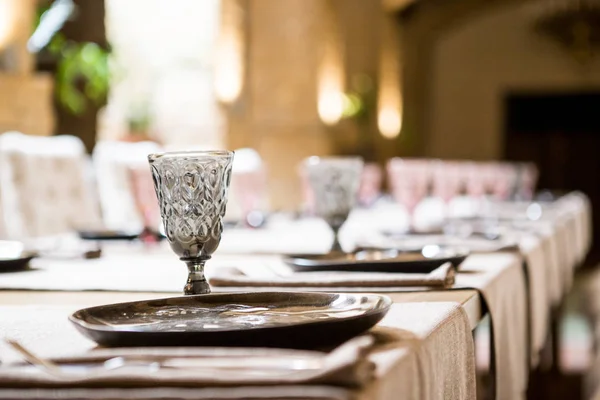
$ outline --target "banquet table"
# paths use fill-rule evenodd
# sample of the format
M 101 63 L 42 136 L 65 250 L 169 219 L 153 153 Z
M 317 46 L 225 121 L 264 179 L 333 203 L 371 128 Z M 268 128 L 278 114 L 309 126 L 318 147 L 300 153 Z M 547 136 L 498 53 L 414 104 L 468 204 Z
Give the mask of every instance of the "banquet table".
M 472 331 L 487 313 L 491 313 L 497 399 L 523 398 L 527 385 L 527 373 L 537 362 L 536 356 L 547 334 L 550 307 L 557 305 L 569 290 L 575 268 L 589 246 L 589 208 L 576 197 L 541 221 L 528 221 L 530 234 L 519 236 L 520 251 L 473 254 L 463 263 L 451 290 L 365 287 L 352 290 L 366 293 L 383 292 L 395 302 L 389 314 L 373 331 L 388 338 L 387 342 L 377 344 L 369 356 L 376 366 L 376 378 L 364 387 L 351 389 L 327 385 L 310 385 L 299 387 L 283 387 L 277 386 L 245 388 L 103 388 L 61 388 L 61 398 L 182 398 L 252 398 L 395 399 L 400 392 L 406 399 L 475 399 L 475 362 Z M 96 305 L 178 295 L 185 276 L 185 269 L 163 244 L 152 247 L 130 244 L 103 247 L 103 258 L 96 260 L 36 260 L 32 272 L 0 275 L 0 337 L 14 337 L 43 356 L 61 355 L 65 350 L 83 352 L 92 350 L 94 345 L 79 335 L 67 321 L 67 316 L 76 309 Z M 255 231 L 253 240 L 247 240 L 247 233 L 236 231 L 224 236 L 222 246 L 208 270 L 230 265 L 243 265 L 246 271 L 260 279 L 275 266 L 281 272 L 283 268 L 274 253 L 288 252 L 292 248 L 299 251 L 326 251 L 329 232 L 314 225 L 319 222 L 301 222 L 291 226 L 287 223 L 276 224 L 275 232 Z M 383 219 L 367 213 L 366 218 L 350 220 L 341 241 L 354 242 L 377 221 L 393 226 L 402 223 L 385 209 L 376 211 Z M 54 389 L 32 388 L 0 388 L 0 398 L 44 398 L 56 396 Z M 10 356 L 0 346 L 0 361 L 11 361 Z M 248 288 L 231 288 L 235 291 L 264 289 Z M 328 291 L 344 291 L 343 287 Z M 315 289 L 298 287 L 293 290 Z
M 360 399 L 389 399 L 395 393 L 405 393 L 407 399 L 444 398 L 444 393 L 434 393 L 436 385 L 430 381 L 434 377 L 418 376 L 423 370 L 419 363 L 437 363 L 441 348 L 450 337 L 455 339 L 456 320 L 466 325 L 461 338 L 467 345 L 472 338 L 465 334 L 475 328 L 481 317 L 480 300 L 475 290 L 458 290 L 445 292 L 422 292 L 389 294 L 395 303 L 390 312 L 377 328 L 388 335 L 398 335 L 398 339 L 382 346 L 371 354 L 377 373 L 375 380 L 361 390 L 349 391 L 331 387 L 307 387 L 300 389 L 305 398 Z M 59 354 L 68 348 L 72 351 L 84 351 L 94 348 L 93 344 L 80 336 L 68 325 L 67 316 L 78 308 L 113 302 L 132 301 L 157 297 L 155 293 L 99 292 L 40 292 L 4 291 L 0 294 L 0 320 L 4 321 L 0 330 L 1 335 L 17 339 L 25 345 L 46 356 L 53 356 L 50 346 Z M 455 391 L 462 393 L 460 398 L 474 398 L 474 377 L 459 368 L 445 378 L 454 382 Z M 457 348 L 446 347 L 444 351 L 451 353 L 447 358 L 447 369 L 458 364 L 468 367 L 474 375 L 473 347 L 471 342 L 469 346 L 460 346 L 465 352 L 457 354 Z M 57 394 L 50 389 L 6 389 L 0 389 L 0 398 L 28 398 L 51 397 Z M 143 391 L 139 393 L 132 393 L 131 389 L 112 388 L 109 393 L 103 389 L 90 389 L 84 393 L 86 398 L 96 395 L 111 398 L 154 398 Z M 170 388 L 157 391 L 178 398 L 198 398 L 200 389 L 174 389 Z M 256 398 L 271 398 L 274 392 L 279 398 L 287 398 L 280 388 L 263 388 L 264 393 L 252 391 Z M 60 396 L 66 398 L 81 396 L 81 389 L 61 389 Z M 212 399 L 223 394 L 207 390 Z M 290 389 L 296 396 L 299 391 Z M 416 384 L 424 379 L 424 384 Z

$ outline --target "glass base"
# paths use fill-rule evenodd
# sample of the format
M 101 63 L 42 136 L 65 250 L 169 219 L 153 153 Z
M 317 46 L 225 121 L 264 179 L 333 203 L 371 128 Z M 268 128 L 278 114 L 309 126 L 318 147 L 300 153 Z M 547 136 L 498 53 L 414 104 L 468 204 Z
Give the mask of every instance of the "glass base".
M 207 281 L 204 274 L 204 270 L 205 260 L 200 261 L 186 261 L 187 266 L 189 271 L 186 285 L 184 287 L 184 295 L 192 295 L 207 294 L 211 293 L 210 286 Z

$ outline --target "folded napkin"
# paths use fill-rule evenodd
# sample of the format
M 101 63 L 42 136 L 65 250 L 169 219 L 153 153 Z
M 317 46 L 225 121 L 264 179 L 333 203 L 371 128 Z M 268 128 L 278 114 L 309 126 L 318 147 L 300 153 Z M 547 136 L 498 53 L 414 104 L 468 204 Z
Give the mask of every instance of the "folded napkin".
M 356 399 L 352 391 L 345 388 L 326 386 L 288 385 L 275 387 L 270 386 L 215 387 L 197 388 L 154 387 L 150 388 L 79 388 L 59 389 L 55 388 L 35 389 L 0 389 L 0 399 L 15 400 L 34 400 L 47 399 L 80 400 L 193 400 L 285 400 L 309 399 L 314 400 L 352 400 Z
M 363 386 L 374 378 L 374 364 L 366 357 L 376 342 L 372 336 L 366 335 L 352 339 L 330 352 L 304 351 L 282 349 L 190 348 L 159 348 L 103 349 L 93 350 L 80 356 L 73 356 L 52 360 L 62 366 L 59 373 L 53 374 L 39 368 L 19 363 L 13 363 L 0 369 L 0 387 L 6 388 L 83 387 L 154 387 L 158 386 L 187 387 L 203 387 L 318 384 L 355 388 Z M 109 370 L 100 366 L 107 360 L 122 362 L 119 368 Z M 151 362 L 160 362 L 153 366 Z
M 398 273 L 352 272 L 301 272 L 295 273 L 291 272 L 284 274 L 279 271 L 263 268 L 255 274 L 249 268 L 244 272 L 234 267 L 216 269 L 209 279 L 211 285 L 216 286 L 241 287 L 300 287 L 321 288 L 344 287 L 421 287 L 444 288 L 453 286 L 455 278 L 455 269 L 451 263 L 446 263 L 429 273 Z

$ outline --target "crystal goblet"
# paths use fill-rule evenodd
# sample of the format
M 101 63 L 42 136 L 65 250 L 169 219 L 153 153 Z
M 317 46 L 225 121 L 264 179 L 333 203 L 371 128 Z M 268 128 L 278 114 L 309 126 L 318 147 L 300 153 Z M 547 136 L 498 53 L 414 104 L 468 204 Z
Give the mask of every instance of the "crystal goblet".
M 204 274 L 204 266 L 219 245 L 223 228 L 222 220 L 225 213 L 231 174 L 231 170 L 234 153 L 229 151 L 192 151 L 152 154 L 148 156 L 165 232 L 168 241 L 172 249 L 188 267 L 188 278 L 183 293 L 189 295 L 210 293 L 210 288 Z
M 355 205 L 363 167 L 363 160 L 358 157 L 310 157 L 304 163 L 305 172 L 308 184 L 312 193 L 314 202 L 313 207 L 315 214 L 325 220 L 333 231 L 334 239 L 331 250 L 333 252 L 343 252 L 339 239 L 339 232 Z

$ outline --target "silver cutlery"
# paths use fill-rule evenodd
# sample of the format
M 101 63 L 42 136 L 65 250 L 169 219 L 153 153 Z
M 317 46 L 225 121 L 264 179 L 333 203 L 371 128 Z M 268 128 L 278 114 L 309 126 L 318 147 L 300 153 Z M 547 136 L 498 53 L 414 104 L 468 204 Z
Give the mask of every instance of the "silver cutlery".
M 90 359 L 90 357 L 82 357 L 63 363 L 57 363 L 46 358 L 40 357 L 15 340 L 5 339 L 6 343 L 26 361 L 41 370 L 59 379 L 70 379 L 83 376 L 79 373 L 67 372 L 66 367 L 80 367 L 88 377 L 123 368 L 141 368 L 150 373 L 165 369 L 181 369 L 207 371 L 224 371 L 247 374 L 247 375 L 268 374 L 284 375 L 300 371 L 311 371 L 321 369 L 323 365 L 323 358 L 316 356 L 304 356 L 272 357 L 247 355 L 223 356 L 167 356 L 137 355 L 117 356 L 104 359 Z

